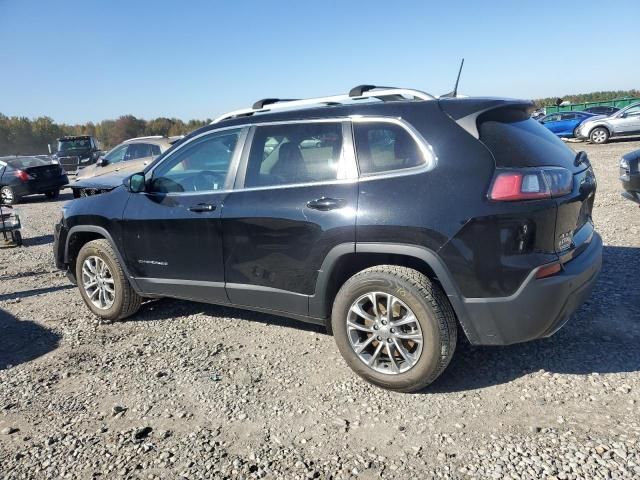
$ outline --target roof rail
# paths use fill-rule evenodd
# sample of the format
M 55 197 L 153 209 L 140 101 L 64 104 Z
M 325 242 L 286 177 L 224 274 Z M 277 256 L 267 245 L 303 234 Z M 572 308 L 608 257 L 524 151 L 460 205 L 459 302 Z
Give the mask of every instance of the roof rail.
M 286 99 L 268 98 L 260 100 L 254 103 L 252 107 L 233 111 L 223 114 L 212 121 L 211 125 L 224 120 L 266 112 L 281 109 L 291 109 L 312 106 L 341 104 L 347 102 L 365 99 L 377 99 L 383 101 L 406 99 L 423 100 L 434 100 L 437 98 L 428 93 L 413 89 L 390 87 L 382 87 L 371 85 L 360 85 L 351 89 L 347 95 L 337 95 L 304 99 Z

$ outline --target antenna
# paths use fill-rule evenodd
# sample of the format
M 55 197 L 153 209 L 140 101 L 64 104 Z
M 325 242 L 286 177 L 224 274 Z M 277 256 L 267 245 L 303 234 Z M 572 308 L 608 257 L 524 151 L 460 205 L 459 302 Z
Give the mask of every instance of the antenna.
M 448 93 L 441 96 L 443 98 L 453 98 L 457 97 L 457 92 L 460 78 L 462 70 L 464 63 L 464 58 L 462 58 L 457 77 L 453 91 Z
M 458 86 L 462 70 L 464 63 L 464 58 L 462 58 L 459 70 L 456 81 L 455 86 L 453 92 L 453 97 L 457 97 L 457 94 Z

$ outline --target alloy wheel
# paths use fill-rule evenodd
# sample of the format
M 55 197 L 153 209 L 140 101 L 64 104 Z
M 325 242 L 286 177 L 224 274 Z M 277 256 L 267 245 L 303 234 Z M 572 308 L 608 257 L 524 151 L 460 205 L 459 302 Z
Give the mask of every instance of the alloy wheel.
M 82 268 L 82 284 L 86 294 L 89 299 L 94 306 L 102 310 L 108 310 L 113 304 L 115 300 L 115 282 L 111 272 L 106 262 L 97 256 L 90 256 L 85 259 Z
M 424 341 L 422 330 L 418 321 L 411 309 L 403 302 L 391 294 L 380 292 L 370 292 L 358 298 L 350 307 L 346 322 L 347 334 L 351 347 L 361 361 L 376 372 L 387 374 L 398 374 L 406 372 L 414 366 L 418 361 L 422 352 Z
M 597 130 L 592 133 L 592 134 L 591 138 L 594 143 L 602 143 L 606 141 L 607 137 L 606 133 L 602 130 Z

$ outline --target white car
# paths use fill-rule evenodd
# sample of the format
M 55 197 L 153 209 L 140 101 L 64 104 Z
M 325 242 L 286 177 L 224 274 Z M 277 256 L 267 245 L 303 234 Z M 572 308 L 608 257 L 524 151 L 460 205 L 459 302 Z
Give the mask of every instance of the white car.
M 587 139 L 593 143 L 600 144 L 606 143 L 610 138 L 615 137 L 634 135 L 640 135 L 640 102 L 630 105 L 609 116 L 598 116 L 584 121 L 579 127 L 576 132 L 578 138 Z

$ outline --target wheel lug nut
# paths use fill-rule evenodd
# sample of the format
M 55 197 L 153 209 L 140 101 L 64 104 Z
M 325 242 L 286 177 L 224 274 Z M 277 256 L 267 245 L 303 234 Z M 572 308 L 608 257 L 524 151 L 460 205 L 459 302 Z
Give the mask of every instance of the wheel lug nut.
M 384 320 L 382 320 L 382 324 L 385 325 L 386 325 L 387 322 Z
M 378 328 L 379 328 L 377 324 L 373 326 L 374 330 L 378 330 Z
M 391 333 L 395 333 L 395 329 L 393 328 L 391 328 L 390 331 Z
M 388 343 L 392 343 L 392 339 L 390 338 L 388 338 L 387 341 Z
M 377 340 L 380 341 L 383 339 L 379 336 L 377 336 Z

